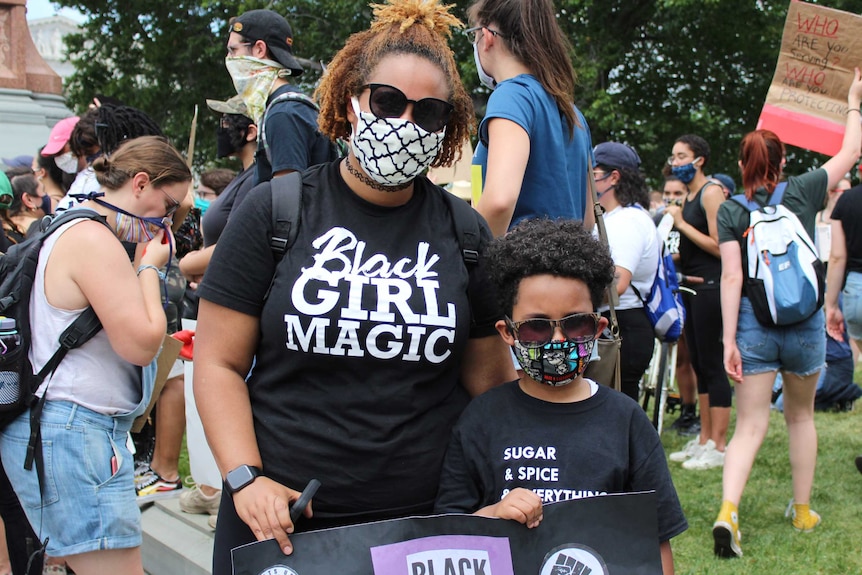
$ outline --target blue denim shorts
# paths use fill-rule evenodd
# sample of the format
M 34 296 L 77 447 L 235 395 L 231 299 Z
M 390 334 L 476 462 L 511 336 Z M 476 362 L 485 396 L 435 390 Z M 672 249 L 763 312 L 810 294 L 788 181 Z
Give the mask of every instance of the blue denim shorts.
M 801 376 L 807 376 L 820 370 L 825 364 L 825 318 L 821 309 L 805 321 L 786 327 L 767 327 L 760 324 L 755 317 L 749 298 L 743 297 L 740 303 L 736 340 L 741 357 L 744 375 L 751 375 L 779 370 Z
M 847 324 L 847 332 L 852 339 L 858 340 L 862 340 L 862 273 L 856 272 L 850 272 L 847 277 L 846 283 L 842 294 L 843 302 L 842 308 L 844 317 Z
M 44 407 L 41 426 L 44 468 L 44 496 L 40 496 L 35 464 L 29 472 L 23 466 L 30 432 L 29 411 L 20 416 L 0 433 L 0 451 L 4 467 L 37 536 L 42 540 L 49 537 L 47 554 L 58 557 L 99 550 L 138 547 L 142 542 L 140 512 L 136 502 L 133 475 L 133 458 L 125 444 L 131 421 L 131 417 L 113 417 L 95 412 L 71 402 L 47 401 Z

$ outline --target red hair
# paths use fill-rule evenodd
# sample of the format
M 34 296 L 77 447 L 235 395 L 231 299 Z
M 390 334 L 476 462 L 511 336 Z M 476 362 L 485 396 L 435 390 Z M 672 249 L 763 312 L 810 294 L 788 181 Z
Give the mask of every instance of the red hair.
M 747 198 L 751 200 L 758 188 L 765 188 L 768 194 L 772 193 L 781 178 L 781 167 L 785 154 L 785 149 L 784 145 L 776 134 L 767 130 L 757 130 L 747 134 L 743 139 L 740 146 L 739 160 L 742 168 L 742 184 Z

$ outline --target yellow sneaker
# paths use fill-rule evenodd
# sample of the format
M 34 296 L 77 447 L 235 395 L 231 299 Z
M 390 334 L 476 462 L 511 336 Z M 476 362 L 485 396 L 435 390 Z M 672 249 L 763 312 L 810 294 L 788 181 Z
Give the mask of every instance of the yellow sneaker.
M 715 555 L 721 558 L 725 558 L 742 557 L 743 553 L 740 545 L 741 537 L 741 533 L 739 529 L 737 506 L 728 501 L 724 501 L 713 527 L 714 547 L 714 551 Z
M 810 508 L 809 504 L 796 504 L 791 500 L 786 510 L 785 517 L 792 517 L 792 525 L 798 532 L 810 533 L 821 523 L 821 516 Z

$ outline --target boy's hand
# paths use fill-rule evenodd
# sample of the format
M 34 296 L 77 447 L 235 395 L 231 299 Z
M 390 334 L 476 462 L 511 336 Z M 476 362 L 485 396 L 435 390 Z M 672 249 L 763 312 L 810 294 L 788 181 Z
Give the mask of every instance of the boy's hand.
M 500 502 L 486 509 L 488 513 L 479 513 L 483 515 L 518 521 L 530 528 L 536 528 L 543 518 L 542 507 L 542 500 L 532 491 L 522 488 L 516 488 L 508 493 Z

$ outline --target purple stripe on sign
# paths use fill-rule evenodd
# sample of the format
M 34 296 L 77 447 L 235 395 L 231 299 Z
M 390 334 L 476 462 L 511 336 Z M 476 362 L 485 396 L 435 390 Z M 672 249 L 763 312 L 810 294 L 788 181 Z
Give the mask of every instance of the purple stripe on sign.
M 459 535 L 457 536 L 436 536 L 422 538 L 370 548 L 375 575 L 443 575 L 447 572 L 462 573 L 471 573 L 489 575 L 514 575 L 509 538 L 479 536 Z

